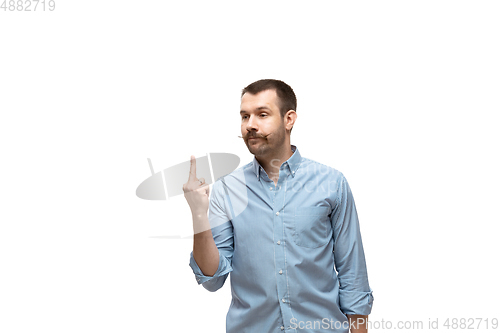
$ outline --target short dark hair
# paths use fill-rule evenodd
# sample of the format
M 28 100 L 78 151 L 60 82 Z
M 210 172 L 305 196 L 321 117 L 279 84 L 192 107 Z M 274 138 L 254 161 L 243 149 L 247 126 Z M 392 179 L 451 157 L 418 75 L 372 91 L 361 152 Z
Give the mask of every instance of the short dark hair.
M 297 101 L 295 93 L 289 85 L 282 81 L 273 79 L 263 79 L 252 83 L 242 90 L 241 98 L 246 92 L 254 95 L 266 90 L 275 90 L 279 100 L 280 114 L 283 119 L 287 111 L 292 110 L 296 111 L 297 105 Z

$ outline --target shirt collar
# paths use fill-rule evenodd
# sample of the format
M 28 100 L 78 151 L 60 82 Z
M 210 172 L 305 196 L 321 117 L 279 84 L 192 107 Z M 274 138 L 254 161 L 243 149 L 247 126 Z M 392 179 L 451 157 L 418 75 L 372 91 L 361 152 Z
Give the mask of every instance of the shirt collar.
M 301 156 L 299 151 L 295 145 L 291 145 L 291 148 L 293 152 L 292 156 L 286 161 L 284 162 L 285 168 L 288 167 L 289 171 L 293 178 L 294 177 L 295 177 L 296 170 L 297 170 L 301 162 Z M 260 172 L 261 168 L 263 169 L 260 164 L 254 156 L 252 168 L 258 179 L 260 176 Z

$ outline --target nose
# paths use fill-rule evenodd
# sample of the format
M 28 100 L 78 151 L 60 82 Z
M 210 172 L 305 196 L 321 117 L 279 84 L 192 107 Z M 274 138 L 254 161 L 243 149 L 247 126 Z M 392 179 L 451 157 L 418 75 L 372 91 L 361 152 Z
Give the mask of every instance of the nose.
M 254 117 L 251 115 L 250 115 L 246 125 L 246 130 L 249 132 L 253 131 L 257 132 L 258 128 L 257 129 L 256 122 L 255 117 Z

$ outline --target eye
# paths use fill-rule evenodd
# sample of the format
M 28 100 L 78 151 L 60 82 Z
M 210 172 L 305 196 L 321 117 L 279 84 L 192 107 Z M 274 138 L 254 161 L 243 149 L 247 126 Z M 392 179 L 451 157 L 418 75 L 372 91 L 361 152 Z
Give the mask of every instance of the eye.
M 243 118 L 241 119 L 245 119 L 249 116 L 245 115 L 241 117 Z
M 262 117 L 264 117 L 268 115 L 264 113 L 259 115 Z

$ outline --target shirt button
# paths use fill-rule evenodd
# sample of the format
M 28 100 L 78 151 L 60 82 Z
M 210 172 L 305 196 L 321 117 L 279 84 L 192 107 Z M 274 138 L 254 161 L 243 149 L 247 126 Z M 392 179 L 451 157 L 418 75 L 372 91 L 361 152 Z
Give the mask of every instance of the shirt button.
M 282 243 L 278 240 L 277 243 L 279 245 Z
M 280 329 L 283 330 L 284 330 L 284 326 L 281 326 Z
M 279 212 L 276 212 L 276 215 L 279 216 Z
M 283 274 L 283 271 L 281 270 L 280 269 L 279 274 Z
M 284 303 L 287 301 L 283 298 L 282 301 Z
M 272 191 L 273 188 L 272 187 L 268 188 Z

